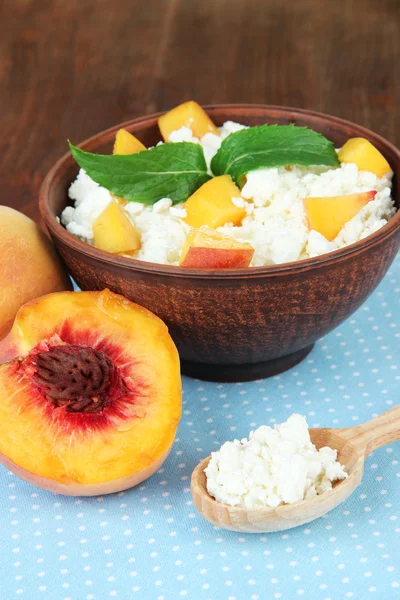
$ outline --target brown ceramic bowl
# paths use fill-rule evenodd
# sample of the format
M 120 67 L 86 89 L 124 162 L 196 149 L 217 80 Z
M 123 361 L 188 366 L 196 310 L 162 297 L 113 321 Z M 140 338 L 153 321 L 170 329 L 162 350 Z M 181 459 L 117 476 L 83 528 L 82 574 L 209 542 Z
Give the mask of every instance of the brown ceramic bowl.
M 56 220 L 68 203 L 67 190 L 79 169 L 69 152 L 58 161 L 45 178 L 40 193 L 41 214 L 56 246 L 76 282 L 83 290 L 98 290 L 107 287 L 150 309 L 166 322 L 180 352 L 183 373 L 200 378 L 223 381 L 234 381 L 258 378 L 278 373 L 296 364 L 308 354 L 316 340 L 336 327 L 360 307 L 382 279 L 395 256 L 400 243 L 400 211 L 381 229 L 363 240 L 338 251 L 315 258 L 275 266 L 217 271 L 192 270 L 117 257 L 87 245 L 66 231 Z M 228 119 L 249 125 L 265 123 L 294 124 L 309 127 L 323 134 L 339 147 L 350 137 L 359 136 L 367 138 L 383 153 L 395 173 L 393 193 L 399 209 L 400 152 L 383 138 L 357 125 L 338 118 L 309 111 L 270 106 L 241 104 L 210 106 L 205 109 L 218 126 Z M 123 123 L 124 127 L 134 134 L 147 146 L 153 145 L 161 138 L 157 125 L 157 114 Z M 81 143 L 81 147 L 89 152 L 111 153 L 115 133 L 122 125 L 117 125 Z

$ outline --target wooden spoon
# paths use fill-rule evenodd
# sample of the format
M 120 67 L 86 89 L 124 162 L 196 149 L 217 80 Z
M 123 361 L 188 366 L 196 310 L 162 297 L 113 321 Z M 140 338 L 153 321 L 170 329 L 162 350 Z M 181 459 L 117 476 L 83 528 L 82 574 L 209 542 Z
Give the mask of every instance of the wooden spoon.
M 210 456 L 200 462 L 193 472 L 191 480 L 191 492 L 196 507 L 203 517 L 218 527 L 240 532 L 272 532 L 286 530 L 309 522 L 321 516 L 337 506 L 347 498 L 361 482 L 366 457 L 377 448 L 400 439 L 400 405 L 369 421 L 356 427 L 342 429 L 336 428 L 330 429 L 326 428 L 310 429 L 310 437 L 317 450 L 326 445 L 338 450 L 338 459 L 348 474 L 348 478 L 335 483 L 332 490 L 309 499 L 291 504 L 283 504 L 275 508 L 247 509 L 240 507 L 234 507 L 218 502 L 208 494 L 206 486 L 206 477 L 204 470 L 208 464 Z

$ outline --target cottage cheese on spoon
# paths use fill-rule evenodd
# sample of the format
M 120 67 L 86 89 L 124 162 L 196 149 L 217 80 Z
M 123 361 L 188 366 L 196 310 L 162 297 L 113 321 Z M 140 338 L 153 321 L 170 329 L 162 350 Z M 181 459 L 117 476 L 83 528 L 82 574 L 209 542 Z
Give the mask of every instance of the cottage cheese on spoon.
M 207 492 L 221 503 L 251 509 L 268 507 L 273 508 L 283 503 L 289 504 L 313 497 L 331 489 L 333 481 L 348 477 L 343 467 L 337 460 L 337 451 L 329 447 L 324 447 L 319 450 L 311 443 L 306 417 L 298 414 L 292 414 L 287 421 L 274 427 L 262 426 L 250 434 L 248 439 L 236 440 L 224 443 L 219 451 L 212 453 L 210 461 L 205 471 L 207 478 Z

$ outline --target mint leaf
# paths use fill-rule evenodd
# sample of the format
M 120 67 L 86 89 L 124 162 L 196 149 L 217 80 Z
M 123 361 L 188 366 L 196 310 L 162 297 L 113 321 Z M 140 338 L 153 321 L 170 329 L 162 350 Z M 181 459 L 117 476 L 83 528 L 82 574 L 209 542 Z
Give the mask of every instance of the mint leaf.
M 262 168 L 275 167 L 290 165 L 300 165 L 304 166 L 317 165 L 337 166 L 340 164 L 335 151 L 333 143 L 320 134 L 310 129 L 293 125 L 282 126 L 278 125 L 262 125 L 241 130 L 231 134 L 224 139 L 217 153 L 213 158 L 211 164 L 211 169 L 215 176 L 229 174 L 237 182 L 248 172 Z
M 78 163 L 93 180 L 114 194 L 129 201 L 134 201 L 150 205 L 163 198 L 170 198 L 175 204 L 184 201 L 204 183 L 210 179 L 208 173 L 203 151 L 200 145 L 194 143 L 180 142 L 182 143 L 165 144 L 130 155 L 105 155 L 88 153 L 68 143 L 73 156 Z

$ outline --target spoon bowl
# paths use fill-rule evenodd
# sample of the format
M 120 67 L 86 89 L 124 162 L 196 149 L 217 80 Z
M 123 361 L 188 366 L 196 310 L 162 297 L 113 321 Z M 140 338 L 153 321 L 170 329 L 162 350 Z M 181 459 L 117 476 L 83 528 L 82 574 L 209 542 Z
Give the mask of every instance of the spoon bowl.
M 337 459 L 345 468 L 348 478 L 334 483 L 331 490 L 315 497 L 291 504 L 282 504 L 275 508 L 266 508 L 248 509 L 236 506 L 232 506 L 216 501 L 207 491 L 205 470 L 211 457 L 207 457 L 199 463 L 193 472 L 191 480 L 191 491 L 195 506 L 203 517 L 218 527 L 235 531 L 260 533 L 281 531 L 302 525 L 322 516 L 343 502 L 358 486 L 363 476 L 365 459 L 376 448 L 400 439 L 400 405 L 374 419 L 356 427 L 341 429 L 318 428 L 309 430 L 312 443 L 319 449 L 328 446 L 338 451 Z

